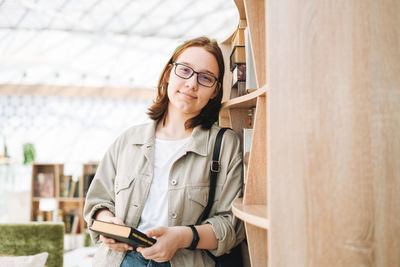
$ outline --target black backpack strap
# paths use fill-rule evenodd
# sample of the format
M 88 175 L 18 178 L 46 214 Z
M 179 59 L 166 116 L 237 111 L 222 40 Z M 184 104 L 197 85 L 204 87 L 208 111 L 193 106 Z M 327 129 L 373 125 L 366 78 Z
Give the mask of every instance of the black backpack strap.
M 210 168 L 210 184 L 208 201 L 207 205 L 204 210 L 198 221 L 198 225 L 202 221 L 208 218 L 209 212 L 210 214 L 211 207 L 214 201 L 216 185 L 217 177 L 220 170 L 220 163 L 219 158 L 222 140 L 223 135 L 225 131 L 230 128 L 221 128 L 217 134 L 214 147 L 211 165 Z

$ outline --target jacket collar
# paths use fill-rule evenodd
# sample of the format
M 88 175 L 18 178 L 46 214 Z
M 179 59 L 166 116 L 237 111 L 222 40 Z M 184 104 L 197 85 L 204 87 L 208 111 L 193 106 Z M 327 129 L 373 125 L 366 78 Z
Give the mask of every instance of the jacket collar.
M 142 126 L 144 127 L 137 128 L 139 132 L 135 132 L 131 137 L 131 143 L 134 145 L 149 145 L 154 144 L 155 129 L 157 124 L 157 122 L 155 121 L 151 121 L 151 122 L 144 125 Z
M 198 154 L 202 156 L 207 156 L 208 154 L 208 148 L 209 140 L 210 130 L 205 130 L 201 128 L 201 125 L 197 125 L 194 129 L 187 145 L 186 151 L 188 152 L 190 151 Z
M 191 136 L 186 147 L 186 152 L 193 152 L 203 156 L 207 156 L 208 152 L 208 146 L 209 140 L 210 130 L 205 130 L 201 128 L 201 125 L 199 125 L 194 128 Z M 131 143 L 134 145 L 145 145 L 146 147 L 153 146 L 154 144 L 155 131 L 157 123 L 156 121 L 153 121 L 140 128 L 140 133 L 134 134 L 133 133 Z

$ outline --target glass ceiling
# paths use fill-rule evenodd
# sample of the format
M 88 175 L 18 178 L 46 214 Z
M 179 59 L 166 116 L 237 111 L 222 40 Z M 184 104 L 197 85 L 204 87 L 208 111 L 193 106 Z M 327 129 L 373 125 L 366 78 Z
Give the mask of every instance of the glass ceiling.
M 221 41 L 227 38 L 236 28 L 239 17 L 233 0 L 102 0 L 0 0 L 0 84 L 41 84 L 98 87 L 124 87 L 149 89 L 155 87 L 160 73 L 164 65 L 177 45 L 190 38 L 205 35 Z

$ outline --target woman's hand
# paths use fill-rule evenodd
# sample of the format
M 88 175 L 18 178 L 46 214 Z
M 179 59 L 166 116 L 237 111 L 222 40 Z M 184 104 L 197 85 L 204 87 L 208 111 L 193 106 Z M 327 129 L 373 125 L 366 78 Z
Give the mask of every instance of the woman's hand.
M 157 241 L 153 246 L 145 248 L 141 247 L 135 249 L 142 254 L 144 258 L 153 260 L 157 262 L 165 262 L 170 260 L 174 255 L 179 248 L 184 248 L 189 246 L 191 242 L 193 234 L 189 227 L 181 226 L 174 227 L 158 227 L 147 231 L 146 235 L 149 237 L 156 237 Z
M 113 239 L 100 235 L 99 239 L 112 250 L 115 251 L 119 252 L 123 252 L 127 250 L 133 250 L 133 247 L 125 243 L 119 242 Z M 124 225 L 124 222 L 120 219 L 114 216 L 110 211 L 106 210 L 102 210 L 97 214 L 96 219 L 107 222 L 110 222 L 116 224 Z

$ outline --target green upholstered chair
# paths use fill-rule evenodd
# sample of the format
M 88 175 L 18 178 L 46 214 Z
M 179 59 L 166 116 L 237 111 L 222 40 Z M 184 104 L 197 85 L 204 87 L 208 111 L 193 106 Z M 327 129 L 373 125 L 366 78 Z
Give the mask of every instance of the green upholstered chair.
M 49 254 L 46 264 L 47 267 L 59 267 L 63 265 L 64 229 L 64 223 L 44 222 L 30 222 L 32 223 L 14 224 L 0 224 L 0 254 L 20 256 L 25 255 L 32 255 L 47 251 Z

